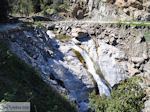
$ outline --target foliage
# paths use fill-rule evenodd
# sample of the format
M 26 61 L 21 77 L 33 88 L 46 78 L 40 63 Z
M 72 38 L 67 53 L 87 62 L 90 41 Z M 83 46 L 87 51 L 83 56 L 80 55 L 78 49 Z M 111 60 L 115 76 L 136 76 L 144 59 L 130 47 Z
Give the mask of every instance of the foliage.
M 53 0 L 41 0 L 41 4 L 40 2 L 41 6 L 41 9 L 43 9 L 47 6 L 50 6 L 53 2 Z
M 53 14 L 61 12 L 69 12 L 69 5 L 66 3 L 62 3 L 64 4 L 53 4 L 49 6 L 44 6 L 44 8 L 42 10 L 43 15 L 52 14 Z
M 53 6 L 45 6 L 42 11 L 42 13 L 41 11 L 42 15 L 47 16 L 49 13 L 50 15 L 58 12 L 57 11 Z
M 55 4 L 51 7 L 54 9 L 58 12 L 67 12 L 69 9 L 69 5 L 66 3 L 62 3 L 64 4 Z
M 45 28 L 41 21 L 35 21 L 34 24 L 36 27 L 45 29 Z
M 79 52 L 74 49 L 72 49 L 76 56 L 82 64 L 83 64 L 86 69 L 87 67 L 85 63 L 85 60 L 84 59 L 80 53 L 81 52 Z
M 0 19 L 3 20 L 1 19 L 5 20 L 9 12 L 12 12 L 14 14 L 21 14 L 21 16 L 29 16 L 29 14 L 41 12 L 45 12 L 49 13 L 50 11 L 50 14 L 60 12 L 67 12 L 68 8 L 69 8 L 68 1 L 64 0 L 65 1 L 61 0 L 1 0 L 0 5 Z
M 134 26 L 141 27 L 149 27 L 150 26 L 150 22 L 146 21 L 119 21 L 115 22 L 115 21 L 111 23 L 119 25 L 126 25 L 133 26 L 136 27 Z
M 0 21 L 5 21 L 3 20 L 7 19 L 8 14 L 10 10 L 9 3 L 8 5 L 8 0 L 1 0 L 0 3 Z
M 113 88 L 110 98 L 107 98 L 104 96 L 101 97 L 97 95 L 94 94 L 96 93 L 92 93 L 90 96 L 90 102 L 92 109 L 96 111 L 97 112 L 140 112 L 144 105 L 144 100 L 142 99 L 146 96 L 145 95 L 142 89 L 138 84 L 139 80 L 139 77 L 133 77 L 133 78 L 126 80 L 120 83 L 120 84 Z
M 33 12 L 33 8 L 32 1 L 30 0 L 14 0 L 16 1 L 11 4 L 13 4 L 12 9 L 13 9 L 13 13 L 20 13 L 22 15 L 29 16 L 30 13 Z
M 64 42 L 70 40 L 72 38 L 68 35 L 60 34 L 56 36 L 57 40 L 58 38 L 59 40 Z
M 61 96 L 54 90 L 44 82 L 43 81 L 39 76 L 38 72 L 36 72 L 33 68 L 26 64 L 22 61 L 16 56 L 8 50 L 8 49 L 2 40 L 0 40 L 0 101 L 5 102 L 3 101 L 18 102 L 24 102 L 28 101 L 31 102 L 31 112 L 35 111 L 35 107 L 36 108 L 38 112 L 74 112 L 76 111 L 75 107 L 68 102 L 65 98 Z
M 57 13 L 57 10 L 53 8 L 47 8 L 46 11 L 46 13 L 51 14 Z
M 32 2 L 33 7 L 33 11 L 36 13 L 41 11 L 41 0 L 31 0 Z
M 81 54 L 77 51 L 73 49 L 73 51 L 76 55 L 80 62 L 83 63 L 85 62 L 84 59 Z

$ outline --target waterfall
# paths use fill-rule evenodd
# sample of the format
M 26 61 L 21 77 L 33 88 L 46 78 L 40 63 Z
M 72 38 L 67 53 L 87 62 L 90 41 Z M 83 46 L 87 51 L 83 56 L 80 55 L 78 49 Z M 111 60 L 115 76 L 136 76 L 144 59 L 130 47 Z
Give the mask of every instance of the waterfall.
M 87 52 L 78 46 L 76 45 L 75 44 L 72 48 L 77 51 L 81 54 L 86 63 L 87 68 L 89 73 L 91 73 L 93 77 L 97 84 L 99 92 L 100 95 L 105 94 L 106 96 L 110 96 L 110 89 L 105 82 L 107 82 L 105 80 L 100 78 L 100 74 L 97 74 L 96 70 L 94 66 L 95 66 L 93 61 L 92 60 L 89 56 Z

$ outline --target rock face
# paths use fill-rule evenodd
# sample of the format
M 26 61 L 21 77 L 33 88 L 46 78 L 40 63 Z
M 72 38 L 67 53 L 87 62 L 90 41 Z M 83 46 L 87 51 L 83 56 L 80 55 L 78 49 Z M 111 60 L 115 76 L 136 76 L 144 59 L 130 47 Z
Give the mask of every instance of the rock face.
M 132 14 L 135 20 L 140 20 L 149 21 L 149 16 L 150 14 L 148 10 L 149 4 L 148 6 L 149 2 L 148 0 L 128 0 L 128 1 L 125 5 L 129 10 L 130 15 L 129 13 L 130 17 Z
M 63 32 L 66 28 L 66 27 L 71 26 L 72 30 L 69 31 L 71 32 L 66 32 L 67 35 L 70 35 L 74 37 L 72 40 L 79 46 L 87 52 L 88 54 L 92 59 L 95 64 L 96 69 L 101 70 L 102 75 L 104 79 L 108 82 L 111 87 L 120 82 L 120 81 L 133 76 L 135 75 L 144 76 L 144 80 L 143 87 L 147 93 L 148 99 L 150 99 L 149 94 L 150 94 L 149 89 L 150 80 L 149 77 L 150 76 L 149 71 L 150 62 L 149 60 L 150 52 L 149 50 L 150 46 L 149 41 L 144 38 L 146 38 L 144 34 L 146 34 L 143 32 L 149 32 L 149 28 L 142 29 L 134 27 L 126 26 L 118 27 L 110 25 L 106 26 L 95 24 L 86 24 L 80 23 L 72 24 L 64 23 L 58 25 L 63 29 L 59 32 Z M 85 39 L 81 38 L 81 40 L 76 38 L 77 36 L 80 37 L 78 32 L 84 32 L 84 34 L 88 33 L 90 35 L 90 39 L 88 36 L 84 36 L 89 39 L 86 39 L 83 41 Z M 146 102 L 145 104 L 145 108 L 144 112 L 148 112 L 146 111 L 150 109 Z M 75 34 L 74 36 L 72 35 Z
M 146 79 L 143 87 L 147 92 L 148 99 L 150 99 L 149 94 L 149 88 L 150 80 L 149 82 L 150 70 L 150 59 L 150 45 L 148 41 L 146 41 L 145 37 L 142 33 L 150 30 L 146 28 L 141 30 L 141 29 L 129 27 L 120 27 L 95 24 L 87 24 L 79 23 L 75 24 L 63 23 L 57 23 L 54 25 L 47 25 L 49 30 L 46 31 L 42 29 L 33 29 L 25 30 L 27 29 L 8 31 L 5 33 L 0 33 L 0 38 L 4 38 L 10 41 L 10 45 L 11 50 L 27 63 L 39 70 L 44 81 L 49 84 L 56 89 L 59 93 L 64 94 L 69 98 L 69 100 L 76 103 L 80 112 L 87 112 L 89 108 L 88 101 L 88 94 L 96 88 L 95 83 L 95 78 L 91 75 L 94 68 L 94 73 L 98 74 L 101 79 L 105 82 L 105 86 L 100 86 L 99 94 L 106 87 L 110 88 L 119 83 L 120 81 L 133 76 L 134 75 L 138 75 L 143 77 Z M 77 52 L 72 49 L 75 45 L 83 49 L 87 54 L 90 59 L 92 63 L 92 69 L 90 68 L 90 64 L 88 60 L 83 60 L 85 59 L 81 52 Z M 63 42 L 56 39 L 57 35 L 62 33 L 71 37 L 70 40 Z M 145 105 L 146 109 L 145 110 L 149 108 L 147 102 Z M 53 29 L 58 34 L 55 34 L 52 30 Z M 105 92 L 102 93 L 106 94 Z
M 129 76 L 127 76 L 127 72 L 125 71 L 128 71 L 127 64 L 127 62 L 125 61 L 127 58 L 124 52 L 110 45 L 108 45 L 104 43 L 102 43 L 99 48 L 98 50 L 99 54 L 98 57 L 99 55 L 99 63 L 103 74 L 105 79 L 107 80 L 112 87 L 116 84 L 120 82 L 120 81 L 125 79 Z M 120 63 L 119 60 L 122 60 Z
M 66 43 L 64 44 L 51 38 L 53 37 L 50 36 L 53 36 L 52 32 L 48 31 L 49 37 L 46 33 L 46 32 L 40 29 L 32 29 L 32 30 L 25 31 L 27 30 L 17 32 L 10 34 L 2 36 L 1 37 L 7 38 L 10 40 L 11 46 L 11 50 L 27 63 L 31 65 L 37 69 L 41 72 L 41 76 L 45 82 L 49 84 L 56 89 L 59 93 L 67 95 L 70 100 L 71 101 L 77 103 L 78 107 L 81 112 L 87 111 L 88 107 L 88 93 L 94 89 L 94 83 L 88 73 L 75 55 L 68 47 L 70 43 Z
M 150 19 L 150 2 L 147 0 L 77 0 L 72 3 L 76 3 L 80 2 L 84 3 L 89 13 L 87 14 L 94 20 L 101 21 L 99 20 L 108 21 L 106 20 L 110 21 L 115 20 L 113 21 L 124 20 L 136 20 L 149 21 Z

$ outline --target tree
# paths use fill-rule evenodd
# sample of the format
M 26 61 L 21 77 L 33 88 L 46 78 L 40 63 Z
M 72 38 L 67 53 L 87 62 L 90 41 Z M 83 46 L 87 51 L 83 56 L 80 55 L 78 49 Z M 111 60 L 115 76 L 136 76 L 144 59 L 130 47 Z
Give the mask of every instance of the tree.
M 33 11 L 33 7 L 32 2 L 31 0 L 16 0 L 12 3 L 13 5 L 12 4 L 13 9 L 12 7 L 14 13 L 20 13 L 23 17 L 23 15 L 28 16 L 29 16 L 29 14 Z
M 33 8 L 34 12 L 36 13 L 41 11 L 41 0 L 32 0 Z
M 0 3 L 0 21 L 5 21 L 7 19 L 9 11 L 10 11 L 10 9 L 9 5 L 8 0 L 1 0 Z

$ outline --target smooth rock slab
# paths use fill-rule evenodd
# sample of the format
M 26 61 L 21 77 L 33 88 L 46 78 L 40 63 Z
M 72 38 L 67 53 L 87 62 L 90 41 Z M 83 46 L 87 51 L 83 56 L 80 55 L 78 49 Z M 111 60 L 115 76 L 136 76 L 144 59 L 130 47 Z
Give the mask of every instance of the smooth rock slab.
M 126 79 L 128 77 L 126 72 L 127 70 L 127 62 L 124 61 L 120 62 L 117 61 L 116 58 L 120 58 L 120 56 L 125 56 L 124 52 L 121 51 L 115 47 L 112 46 L 104 43 L 100 43 L 100 48 L 99 46 L 98 53 L 99 59 L 98 61 L 103 75 L 106 81 L 107 80 L 111 86 L 115 86 L 114 85 L 119 83 L 122 80 Z

